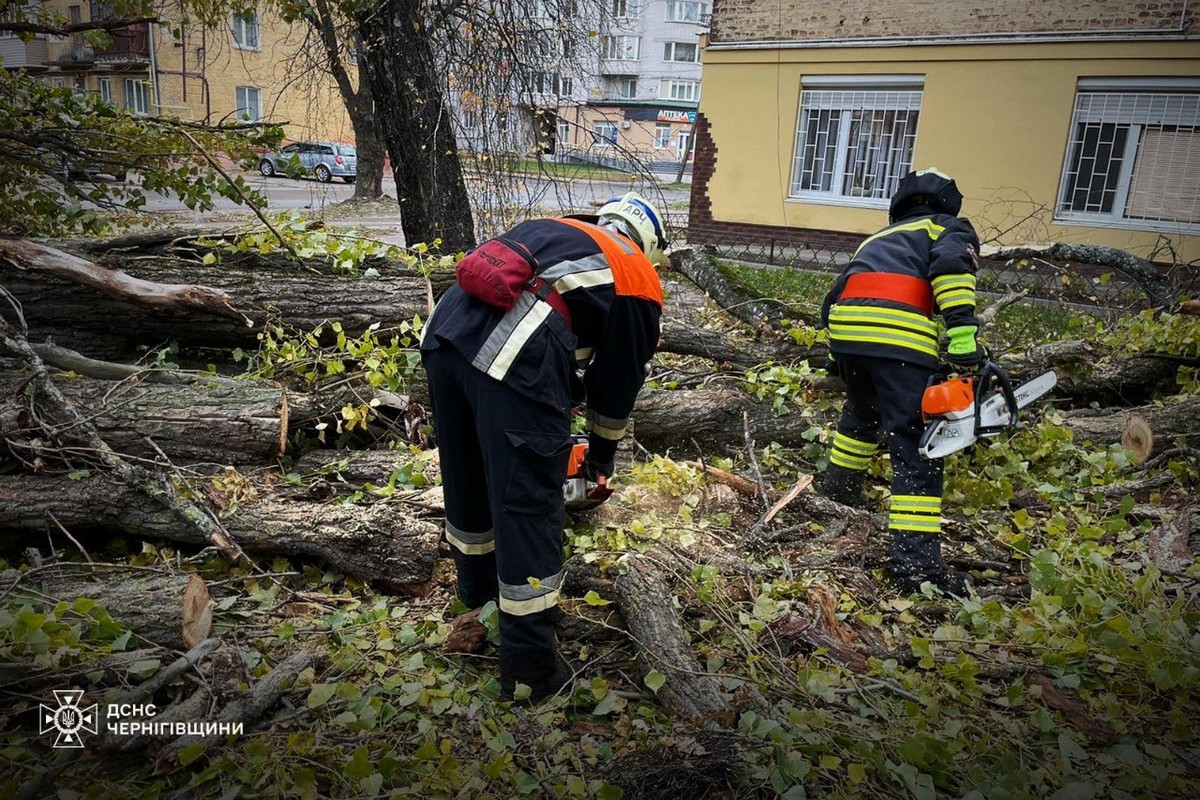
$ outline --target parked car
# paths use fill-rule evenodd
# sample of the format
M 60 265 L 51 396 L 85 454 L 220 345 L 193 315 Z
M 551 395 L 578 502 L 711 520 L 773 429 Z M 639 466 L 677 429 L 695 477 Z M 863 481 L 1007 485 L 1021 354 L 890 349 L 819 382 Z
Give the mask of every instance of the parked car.
M 271 177 L 277 174 L 295 177 L 302 177 L 310 175 L 320 182 L 328 182 L 338 176 L 348 183 L 353 183 L 356 178 L 356 150 L 354 146 L 340 143 L 313 141 L 291 143 L 277 151 L 265 153 L 258 163 L 259 173 L 265 177 Z

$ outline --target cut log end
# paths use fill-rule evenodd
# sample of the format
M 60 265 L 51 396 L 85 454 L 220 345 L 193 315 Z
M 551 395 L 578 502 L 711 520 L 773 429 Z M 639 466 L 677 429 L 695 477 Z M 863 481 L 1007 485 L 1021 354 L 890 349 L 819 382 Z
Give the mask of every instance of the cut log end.
M 1130 452 L 1133 463 L 1139 465 L 1144 464 L 1150 457 L 1153 451 L 1153 430 L 1148 420 L 1140 414 L 1131 414 L 1127 420 L 1121 435 L 1121 444 Z

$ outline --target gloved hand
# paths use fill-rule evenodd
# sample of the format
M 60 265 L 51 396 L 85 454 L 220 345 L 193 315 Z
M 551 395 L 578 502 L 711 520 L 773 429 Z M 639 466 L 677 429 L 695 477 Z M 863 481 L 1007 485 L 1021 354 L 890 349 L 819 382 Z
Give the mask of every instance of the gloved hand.
M 599 462 L 592 460 L 590 456 L 585 458 L 584 462 L 581 468 L 582 475 L 587 481 L 598 484 L 600 475 L 606 479 L 610 478 L 615 470 L 615 461 L 611 460 L 607 462 Z
M 977 326 L 968 325 L 951 328 L 947 330 L 949 341 L 946 358 L 949 363 L 957 367 L 973 368 L 978 366 L 987 353 L 986 349 L 976 341 Z

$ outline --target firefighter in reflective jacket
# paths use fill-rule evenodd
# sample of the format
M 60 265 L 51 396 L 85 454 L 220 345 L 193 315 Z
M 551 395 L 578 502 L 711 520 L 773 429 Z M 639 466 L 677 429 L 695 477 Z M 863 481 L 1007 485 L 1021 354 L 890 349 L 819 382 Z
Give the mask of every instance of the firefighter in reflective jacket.
M 600 207 L 597 215 L 532 220 L 519 224 L 501 237 L 531 253 L 539 290 L 522 292 L 510 311 L 491 306 L 454 284 L 439 302 L 425 326 L 420 350 L 429 381 L 446 505 L 445 536 L 456 560 L 459 598 L 472 609 L 498 599 L 501 637 L 499 665 L 502 698 L 511 699 L 516 683 L 529 685 L 534 702 L 559 691 L 573 675 L 556 650 L 555 626 L 562 573 L 564 489 L 570 445 L 571 407 L 586 397 L 589 444 L 584 470 L 589 479 L 613 474 L 616 449 L 658 343 L 663 295 L 655 264 L 661 262 L 666 244 L 660 214 L 642 197 L 633 191 Z
M 823 490 L 828 497 L 849 506 L 861 506 L 865 473 L 883 435 L 887 440 L 893 474 L 889 515 L 889 557 L 884 573 L 899 590 L 912 593 L 927 579 L 943 590 L 958 594 L 967 591 L 965 576 L 943 569 L 939 540 L 943 482 L 942 460 L 924 461 L 917 452 L 923 426 L 920 410 L 922 394 L 939 363 L 939 336 L 934 314 L 942 315 L 949 341 L 946 360 L 963 371 L 977 367 L 984 352 L 977 340 L 979 322 L 975 315 L 978 238 L 970 222 L 958 216 L 963 198 L 952 179 L 934 169 L 908 173 L 900 182 L 889 207 L 889 226 L 864 240 L 826 298 L 821 316 L 828 328 L 833 369 L 843 378 L 848 392 L 833 442 Z

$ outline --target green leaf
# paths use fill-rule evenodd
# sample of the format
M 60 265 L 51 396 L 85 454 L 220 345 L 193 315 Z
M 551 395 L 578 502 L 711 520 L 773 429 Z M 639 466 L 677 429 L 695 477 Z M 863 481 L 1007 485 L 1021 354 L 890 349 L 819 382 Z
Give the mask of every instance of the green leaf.
M 644 684 L 656 694 L 665 685 L 666 679 L 657 669 L 650 671 L 644 678 Z
M 603 606 L 608 605 L 612 602 L 604 599 L 594 590 L 589 590 L 583 598 L 588 605 L 595 606 Z
M 337 689 L 337 684 L 323 683 L 321 684 L 315 684 L 311 687 L 307 702 L 307 707 L 311 709 L 319 708 L 327 703 L 333 696 Z
M 369 755 L 368 748 L 364 745 L 358 747 L 342 771 L 343 776 L 349 780 L 354 781 L 364 779 L 376 771 Z
M 604 784 L 598 791 L 596 796 L 598 800 L 621 800 L 624 795 L 623 789 L 618 786 L 610 784 Z

